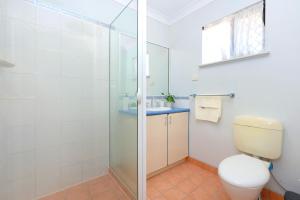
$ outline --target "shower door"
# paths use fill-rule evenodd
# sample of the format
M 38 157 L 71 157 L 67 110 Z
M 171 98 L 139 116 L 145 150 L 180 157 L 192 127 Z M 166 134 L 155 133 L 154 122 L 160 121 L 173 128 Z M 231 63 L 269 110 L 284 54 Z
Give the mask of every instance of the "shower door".
M 143 56 L 144 54 L 143 47 L 145 43 L 141 37 L 144 32 L 140 24 L 144 18 L 140 15 L 138 1 L 132 0 L 123 10 L 112 23 L 110 29 L 110 146 L 110 171 L 124 187 L 133 199 L 142 199 L 145 181 L 144 164 L 143 147 L 143 131 L 145 115 L 142 104 L 145 94 L 142 95 L 143 88 L 142 87 L 144 78 L 143 73 Z

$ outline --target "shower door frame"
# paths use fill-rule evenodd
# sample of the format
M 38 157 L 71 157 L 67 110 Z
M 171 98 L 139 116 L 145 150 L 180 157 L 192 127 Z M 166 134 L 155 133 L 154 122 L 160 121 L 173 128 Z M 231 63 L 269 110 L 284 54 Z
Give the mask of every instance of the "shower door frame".
M 137 62 L 137 89 L 136 93 L 137 101 L 137 159 L 137 200 L 147 200 L 146 190 L 147 178 L 146 167 L 147 147 L 146 118 L 146 98 L 147 94 L 146 75 L 146 65 L 147 43 L 147 0 L 137 0 Z M 135 0 L 130 0 L 126 6 L 114 20 L 113 20 L 111 24 L 122 14 L 125 9 L 129 7 L 130 3 Z
M 138 104 L 138 200 L 146 200 L 147 193 L 146 189 L 147 179 L 146 171 L 147 143 L 146 118 L 146 98 L 147 94 L 146 81 L 146 70 L 147 38 L 147 0 L 137 0 L 138 6 L 138 55 L 138 92 L 137 97 L 140 98 L 140 102 Z

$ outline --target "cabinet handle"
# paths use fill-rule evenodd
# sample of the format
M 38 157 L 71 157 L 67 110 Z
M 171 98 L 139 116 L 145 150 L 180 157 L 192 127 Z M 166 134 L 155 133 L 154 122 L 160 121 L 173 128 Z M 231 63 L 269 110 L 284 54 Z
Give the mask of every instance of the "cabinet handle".
M 169 123 L 171 126 L 172 122 L 172 116 L 169 116 Z

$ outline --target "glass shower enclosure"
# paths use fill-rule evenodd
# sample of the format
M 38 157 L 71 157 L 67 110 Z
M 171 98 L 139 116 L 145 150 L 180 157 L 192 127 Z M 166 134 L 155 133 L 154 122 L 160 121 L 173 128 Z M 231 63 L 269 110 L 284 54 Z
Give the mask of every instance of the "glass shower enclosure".
M 143 47 L 147 43 L 142 40 L 143 28 L 143 16 L 139 14 L 143 6 L 141 1 L 132 0 L 114 20 L 111 24 L 110 29 L 110 90 L 110 104 L 109 108 L 110 120 L 110 157 L 110 171 L 124 187 L 133 199 L 143 199 L 143 188 L 146 181 L 143 172 L 143 132 L 143 128 L 145 113 L 141 103 L 143 99 L 142 91 L 146 91 L 142 89 L 143 81 L 143 56 L 144 55 Z

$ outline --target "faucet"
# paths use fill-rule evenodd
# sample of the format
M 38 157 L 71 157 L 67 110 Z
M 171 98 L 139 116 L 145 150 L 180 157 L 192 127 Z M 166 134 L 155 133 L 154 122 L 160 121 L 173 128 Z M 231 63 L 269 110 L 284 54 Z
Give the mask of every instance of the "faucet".
M 154 107 L 154 96 L 152 96 L 151 99 L 151 107 Z

